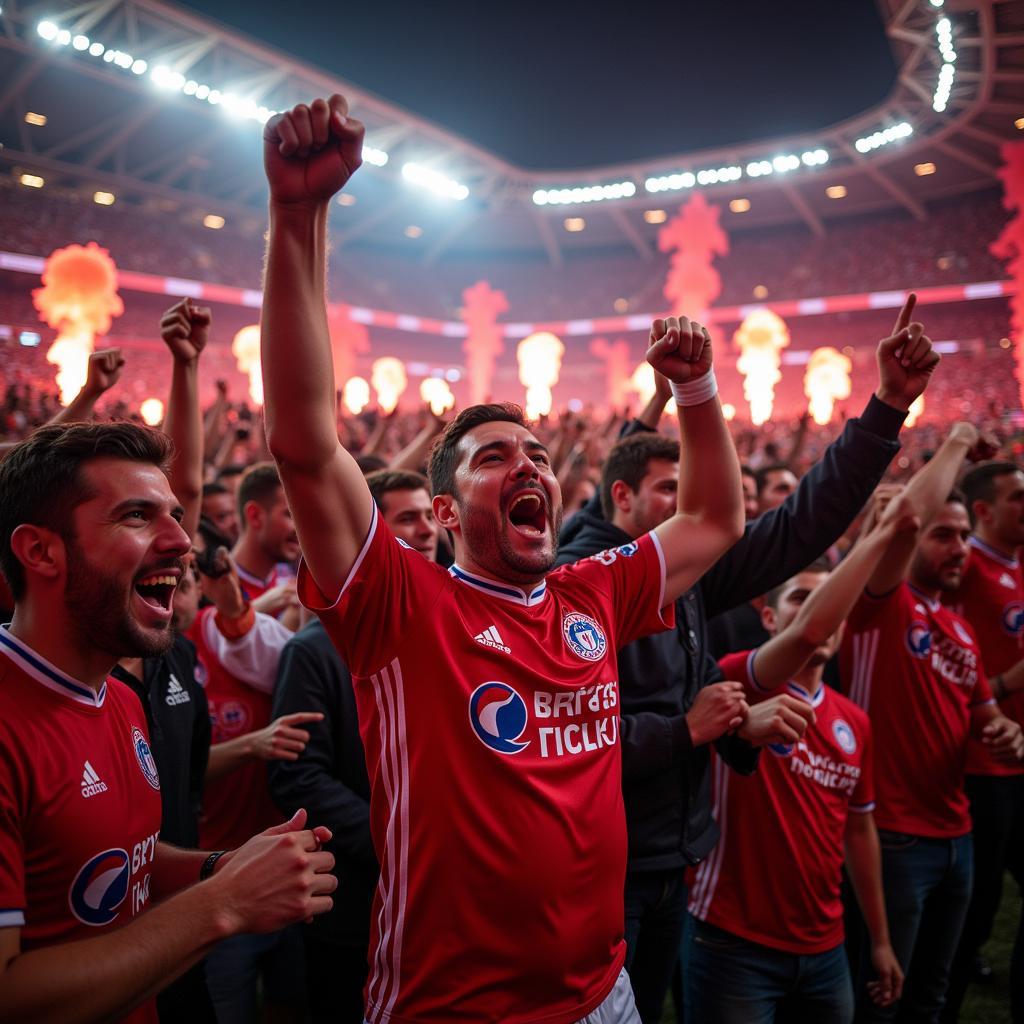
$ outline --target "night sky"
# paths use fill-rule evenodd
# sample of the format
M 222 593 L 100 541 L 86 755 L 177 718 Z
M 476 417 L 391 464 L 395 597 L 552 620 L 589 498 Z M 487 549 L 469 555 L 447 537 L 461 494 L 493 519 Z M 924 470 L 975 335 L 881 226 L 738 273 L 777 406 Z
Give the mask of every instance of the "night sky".
M 188 7 L 318 66 L 457 133 L 521 167 L 530 169 L 579 167 L 641 159 L 818 129 L 860 112 L 884 98 L 893 86 L 895 67 L 874 0 L 784 0 L 780 3 L 722 0 L 676 3 L 629 0 L 621 4 L 512 2 L 471 3 L 449 0 L 274 3 L 255 5 L 237 0 L 191 0 Z

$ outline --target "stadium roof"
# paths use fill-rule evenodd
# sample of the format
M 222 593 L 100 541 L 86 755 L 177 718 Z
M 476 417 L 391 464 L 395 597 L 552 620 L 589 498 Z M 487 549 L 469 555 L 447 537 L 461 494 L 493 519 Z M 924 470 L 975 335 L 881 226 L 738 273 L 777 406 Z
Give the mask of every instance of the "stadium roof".
M 258 122 L 276 110 L 318 94 L 342 90 L 367 126 L 371 157 L 348 193 L 354 205 L 334 208 L 336 244 L 393 247 L 426 264 L 453 254 L 545 256 L 553 263 L 588 248 L 630 245 L 646 260 L 655 255 L 658 213 L 700 190 L 724 206 L 728 230 L 800 221 L 821 235 L 832 218 L 899 206 L 924 219 L 928 202 L 994 185 L 1001 143 L 1024 138 L 1024 4 L 1005 0 L 879 0 L 879 9 L 899 72 L 892 92 L 882 103 L 819 132 L 581 170 L 528 171 L 357 86 L 183 9 L 153 0 L 97 0 L 43 4 L 5 0 L 0 15 L 0 160 L 15 175 L 29 174 L 63 188 L 110 192 L 120 202 L 145 204 L 164 215 L 217 216 L 257 230 L 264 220 L 265 188 L 260 168 Z

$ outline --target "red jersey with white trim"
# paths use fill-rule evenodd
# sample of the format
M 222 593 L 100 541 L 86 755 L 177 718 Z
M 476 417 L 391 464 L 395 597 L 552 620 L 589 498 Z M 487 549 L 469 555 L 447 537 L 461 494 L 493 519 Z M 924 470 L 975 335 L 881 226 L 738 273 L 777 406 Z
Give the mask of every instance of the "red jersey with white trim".
M 862 595 L 848 620 L 841 651 L 841 677 L 850 698 L 869 713 L 875 739 L 876 821 L 879 828 L 925 837 L 950 839 L 971 831 L 968 801 L 964 789 L 964 772 L 972 708 L 993 701 L 975 637 L 965 620 L 904 582 L 885 597 Z
M 824 686 L 813 696 L 792 682 L 783 690 L 812 704 L 817 718 L 796 745 L 775 745 L 763 751 L 757 772 L 747 778 L 732 772 L 713 751 L 713 812 L 722 832 L 718 845 L 698 868 L 690 896 L 690 912 L 700 919 L 748 940 L 796 955 L 811 955 L 833 949 L 844 941 L 843 910 L 840 894 L 845 832 L 849 813 L 869 813 L 874 807 L 870 725 L 864 712 L 842 695 Z M 725 677 L 743 682 L 752 695 L 758 691 L 749 666 L 756 651 L 731 654 L 719 662 Z
M 150 872 L 161 823 L 159 776 L 149 744 L 145 714 L 137 697 L 127 686 L 110 677 L 97 694 L 55 667 L 4 628 L 0 626 L 0 927 L 19 927 L 22 951 L 93 937 L 130 921 L 144 910 L 149 900 Z M 157 1020 L 152 999 L 125 1018 L 134 1022 Z
M 216 850 L 236 848 L 267 828 L 280 823 L 282 816 L 277 810 L 270 796 L 266 762 L 253 758 L 221 778 L 211 780 L 204 786 L 200 822 L 200 848 Z M 217 629 L 215 622 L 216 608 L 211 606 L 201 611 L 186 634 L 196 646 L 198 680 L 205 690 L 211 723 L 211 745 L 216 745 L 267 726 L 271 719 L 271 696 L 243 683 L 223 667 L 216 655 L 210 632 Z
M 448 572 L 396 539 L 374 510 L 369 535 L 338 600 L 331 606 L 302 565 L 299 575 L 299 597 L 318 612 L 353 677 L 371 785 L 371 828 L 382 871 L 373 909 L 366 1019 L 373 1024 L 422 1021 L 569 1024 L 589 1014 L 611 991 L 624 959 L 622 896 L 627 850 L 621 782 L 617 648 L 673 624 L 673 608 L 663 610 L 666 563 L 653 534 L 554 572 L 530 592 L 465 572 L 455 565 Z
M 985 674 L 990 678 L 1005 671 L 1024 657 L 1024 576 L 1018 559 L 1009 559 L 974 536 L 969 539 L 971 551 L 961 586 L 944 601 L 970 622 L 979 641 Z M 1024 764 L 1012 765 L 995 760 L 984 745 L 971 736 L 968 745 L 966 773 L 993 776 L 1018 775 L 1024 773 Z M 1024 725 L 1024 693 L 1018 692 L 999 702 L 1003 714 Z
M 236 564 L 236 569 L 244 596 L 250 602 L 254 601 L 275 587 L 295 579 L 295 573 L 291 565 L 287 563 L 276 563 L 267 579 L 263 579 L 248 571 Z

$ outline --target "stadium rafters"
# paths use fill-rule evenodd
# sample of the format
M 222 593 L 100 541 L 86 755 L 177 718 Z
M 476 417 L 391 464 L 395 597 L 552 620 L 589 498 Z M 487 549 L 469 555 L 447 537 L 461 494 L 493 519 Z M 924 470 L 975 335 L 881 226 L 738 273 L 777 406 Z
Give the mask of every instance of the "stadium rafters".
M 1024 113 L 1024 5 L 1012 0 L 877 0 L 899 69 L 896 84 L 884 103 L 820 132 L 570 172 L 523 171 L 467 140 L 337 77 L 176 6 L 153 0 L 89 0 L 85 3 L 4 1 L 0 15 L 0 160 L 16 175 L 31 174 L 51 185 L 87 193 L 99 188 L 167 215 L 222 217 L 256 231 L 262 226 L 265 186 L 259 166 L 258 122 L 274 111 L 315 95 L 342 90 L 363 122 L 376 158 L 353 183 L 352 207 L 334 209 L 337 244 L 388 246 L 428 263 L 459 253 L 535 253 L 554 262 L 587 247 L 629 245 L 643 258 L 652 259 L 657 228 L 644 212 L 677 203 L 697 188 L 734 207 L 723 215 L 730 230 L 799 220 L 821 235 L 834 217 L 898 206 L 923 219 L 929 201 L 995 185 L 1001 143 L 1020 137 Z M 566 231 L 565 217 L 584 221 L 585 230 Z

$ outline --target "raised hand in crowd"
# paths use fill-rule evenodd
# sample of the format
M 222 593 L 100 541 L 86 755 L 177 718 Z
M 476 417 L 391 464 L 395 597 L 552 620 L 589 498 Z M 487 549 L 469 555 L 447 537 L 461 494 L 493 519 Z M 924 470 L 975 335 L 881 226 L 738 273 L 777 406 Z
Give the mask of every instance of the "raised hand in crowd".
M 98 400 L 119 382 L 125 363 L 120 348 L 108 348 L 91 353 L 88 360 L 86 381 L 79 393 L 68 406 L 54 416 L 51 422 L 56 423 L 84 422 L 92 418 L 95 406 Z
M 941 358 L 934 349 L 931 340 L 924 332 L 924 325 L 912 319 L 917 300 L 917 295 L 911 291 L 900 311 L 891 335 L 880 342 L 876 350 L 879 378 L 878 398 L 896 408 L 906 411 L 925 390 Z

